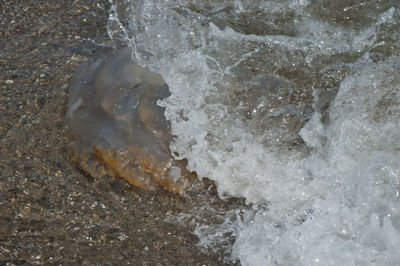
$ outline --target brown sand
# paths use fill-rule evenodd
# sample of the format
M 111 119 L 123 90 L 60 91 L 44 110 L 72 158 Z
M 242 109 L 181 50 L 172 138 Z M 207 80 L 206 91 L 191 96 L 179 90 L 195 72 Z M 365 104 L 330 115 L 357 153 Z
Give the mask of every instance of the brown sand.
M 99 43 L 107 43 L 106 24 L 108 17 L 109 1 L 72 0 L 54 1 L 26 0 L 5 0 L 0 3 L 0 152 L 0 265 L 61 264 L 65 265 L 78 264 L 93 265 L 102 264 L 123 265 L 127 264 L 142 265 L 210 265 L 221 264 L 222 254 L 204 254 L 196 245 L 198 238 L 191 233 L 194 226 L 164 222 L 168 216 L 192 211 L 204 205 L 204 196 L 181 197 L 164 191 L 145 191 L 130 186 L 122 180 L 110 178 L 95 179 L 86 175 L 67 159 L 65 148 L 74 136 L 63 126 L 67 105 L 69 80 L 76 68 L 99 48 L 89 38 Z M 222 202 L 213 195 L 212 200 L 216 208 L 226 208 L 230 203 Z

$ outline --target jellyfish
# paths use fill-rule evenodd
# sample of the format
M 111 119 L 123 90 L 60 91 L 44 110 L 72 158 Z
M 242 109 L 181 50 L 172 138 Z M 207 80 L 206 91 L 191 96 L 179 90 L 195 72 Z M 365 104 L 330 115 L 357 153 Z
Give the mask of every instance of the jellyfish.
M 159 186 L 175 193 L 181 193 L 190 186 L 199 183 L 196 174 L 188 171 L 184 160 L 175 160 L 171 154 L 169 144 L 172 138 L 169 121 L 164 117 L 164 108 L 160 107 L 156 102 L 169 96 L 170 92 L 166 83 L 160 74 L 152 72 L 146 68 L 136 65 L 131 58 L 131 51 L 128 47 L 116 52 L 110 49 L 104 49 L 87 62 L 82 64 L 72 78 L 70 84 L 68 111 L 66 115 L 66 124 L 75 134 L 77 139 L 68 146 L 68 154 L 72 161 L 76 162 L 83 171 L 96 178 L 106 175 L 123 178 L 132 185 L 146 189 L 154 189 Z

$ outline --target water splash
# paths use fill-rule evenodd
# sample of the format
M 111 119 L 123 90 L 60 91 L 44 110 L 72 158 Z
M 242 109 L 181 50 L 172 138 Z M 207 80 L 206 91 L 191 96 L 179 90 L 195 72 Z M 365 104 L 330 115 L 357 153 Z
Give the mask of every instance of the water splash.
M 222 235 L 210 233 L 207 237 L 203 232 L 229 231 L 229 226 L 236 237 L 232 259 L 239 259 L 243 265 L 395 265 L 399 260 L 396 250 L 400 233 L 399 201 L 400 157 L 398 143 L 400 128 L 398 112 L 399 100 L 399 79 L 400 17 L 398 1 L 365 1 L 355 4 L 351 1 L 320 1 L 304 0 L 266 1 L 207 1 L 200 3 L 188 0 L 152 1 L 140 0 L 115 2 L 111 15 L 110 25 L 117 21 L 128 35 L 123 35 L 110 27 L 109 33 L 114 41 L 124 42 L 133 48 L 133 58 L 139 63 L 162 75 L 172 95 L 160 102 L 171 125 L 171 133 L 176 136 L 170 144 L 170 149 L 179 154 L 175 158 L 188 160 L 188 169 L 215 181 L 221 197 L 234 196 L 245 197 L 248 203 L 265 206 L 243 213 L 236 223 L 205 229 L 200 225 L 197 231 L 202 244 L 211 246 Z

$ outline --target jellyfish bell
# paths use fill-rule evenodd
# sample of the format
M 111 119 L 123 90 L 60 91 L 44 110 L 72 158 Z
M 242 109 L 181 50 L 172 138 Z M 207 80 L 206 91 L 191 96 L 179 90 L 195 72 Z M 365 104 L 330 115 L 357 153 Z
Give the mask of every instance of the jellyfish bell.
M 137 65 L 131 60 L 129 47 L 116 52 L 110 49 L 104 49 L 87 62 L 81 65 L 71 80 L 68 110 L 66 117 L 66 124 L 76 133 L 77 139 L 68 147 L 70 158 L 75 162 L 87 173 L 94 177 L 108 175 L 125 179 L 132 185 L 148 189 L 153 189 L 160 186 L 172 192 L 181 193 L 189 187 L 194 187 L 198 182 L 196 174 L 187 170 L 185 161 L 174 160 L 169 149 L 169 144 L 172 139 L 170 124 L 164 116 L 164 109 L 157 104 L 158 100 L 164 99 L 170 95 L 168 87 L 161 75 Z

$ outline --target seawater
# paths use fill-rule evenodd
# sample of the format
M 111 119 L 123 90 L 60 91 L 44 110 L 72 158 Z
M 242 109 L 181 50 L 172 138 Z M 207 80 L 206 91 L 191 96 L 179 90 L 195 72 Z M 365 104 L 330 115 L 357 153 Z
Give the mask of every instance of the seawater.
M 234 236 L 234 243 L 228 247 L 230 256 L 227 260 L 238 261 L 243 265 L 400 265 L 400 8 L 400 2 L 396 0 L 377 1 L 323 0 L 215 0 L 211 1 L 179 0 L 114 0 L 112 4 L 108 28 L 108 32 L 116 46 L 130 46 L 133 52 L 131 56 L 136 63 L 163 75 L 172 95 L 157 104 L 166 108 L 165 116 L 171 123 L 172 134 L 176 136 L 170 146 L 175 159 L 188 159 L 188 169 L 215 181 L 220 197 L 244 197 L 251 208 L 227 213 L 225 222 L 219 225 L 199 225 L 195 231 L 205 248 L 216 248 L 224 242 L 225 235 Z

